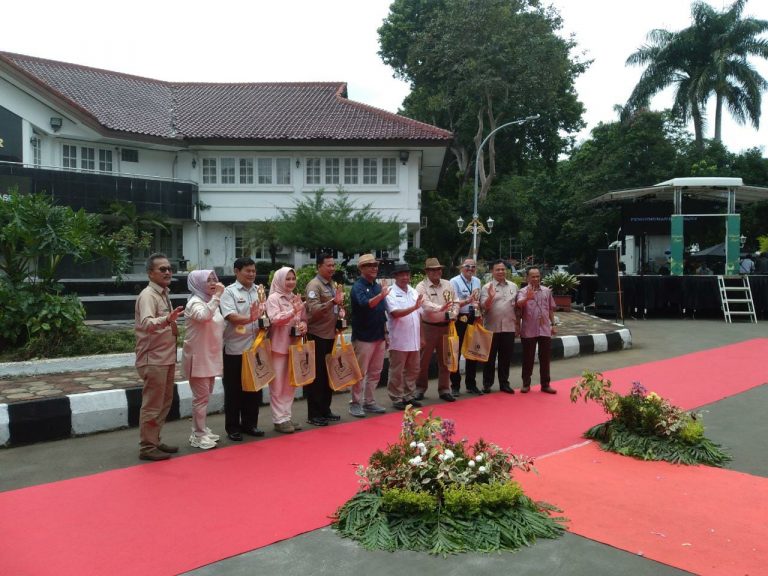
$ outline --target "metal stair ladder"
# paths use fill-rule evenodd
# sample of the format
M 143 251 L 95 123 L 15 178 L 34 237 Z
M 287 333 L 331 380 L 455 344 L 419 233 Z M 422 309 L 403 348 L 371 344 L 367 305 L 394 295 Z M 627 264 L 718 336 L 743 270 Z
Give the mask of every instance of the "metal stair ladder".
M 757 323 L 757 319 L 748 275 L 730 276 L 717 275 L 722 309 L 724 314 L 724 318 L 727 323 L 732 323 L 732 316 L 744 317 L 748 317 L 751 322 Z

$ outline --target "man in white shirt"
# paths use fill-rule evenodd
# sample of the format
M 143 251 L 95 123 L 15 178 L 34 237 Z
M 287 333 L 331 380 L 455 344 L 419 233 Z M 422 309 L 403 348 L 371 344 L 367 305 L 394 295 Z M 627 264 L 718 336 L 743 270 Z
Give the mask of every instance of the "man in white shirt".
M 459 310 L 455 326 L 458 334 L 460 351 L 463 344 L 464 336 L 468 325 L 472 324 L 480 315 L 479 303 L 481 286 L 480 280 L 475 276 L 476 266 L 474 259 L 468 257 L 463 263 L 459 274 L 450 280 L 452 286 L 458 302 Z M 476 384 L 477 361 L 465 358 L 465 387 L 467 392 L 474 394 L 483 394 Z M 454 396 L 460 396 L 461 372 L 458 370 L 450 375 L 452 392 Z
M 497 260 L 492 265 L 492 280 L 485 285 L 481 291 L 480 303 L 484 316 L 484 327 L 494 333 L 488 361 L 483 369 L 483 393 L 489 393 L 493 385 L 495 364 L 498 355 L 498 368 L 499 386 L 501 391 L 510 394 L 514 393 L 509 381 L 509 370 L 513 354 L 515 335 L 519 330 L 519 322 L 515 308 L 516 297 L 518 289 L 516 284 L 506 279 L 506 267 L 503 260 Z
M 416 392 L 416 381 L 419 375 L 420 365 L 420 310 L 423 298 L 410 284 L 410 267 L 406 264 L 397 264 L 392 272 L 396 282 L 386 297 L 388 316 L 389 348 L 389 369 L 388 392 L 394 408 L 402 410 L 409 404 L 415 407 L 420 407 L 421 403 L 414 399 Z

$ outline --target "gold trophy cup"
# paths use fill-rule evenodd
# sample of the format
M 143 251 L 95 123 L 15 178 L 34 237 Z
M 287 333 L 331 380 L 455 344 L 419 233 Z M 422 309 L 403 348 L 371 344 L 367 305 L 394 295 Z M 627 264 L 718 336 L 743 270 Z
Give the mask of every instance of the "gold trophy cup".
M 257 295 L 259 303 L 263 305 L 266 301 L 266 292 L 264 286 L 261 284 L 257 286 Z M 266 313 L 266 308 L 259 319 L 259 328 L 267 329 L 270 325 L 270 321 Z

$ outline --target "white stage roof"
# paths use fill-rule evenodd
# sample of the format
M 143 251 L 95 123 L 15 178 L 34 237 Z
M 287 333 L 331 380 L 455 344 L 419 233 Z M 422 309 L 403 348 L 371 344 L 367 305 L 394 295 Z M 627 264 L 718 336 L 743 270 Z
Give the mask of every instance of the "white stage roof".
M 683 194 L 692 197 L 704 199 L 719 199 L 727 201 L 728 191 L 732 189 L 735 193 L 737 204 L 746 204 L 763 201 L 768 201 L 768 188 L 743 185 L 742 178 L 718 177 L 689 177 L 687 178 L 676 178 L 648 187 L 608 192 L 585 202 L 587 204 L 595 204 L 613 202 L 643 200 L 667 200 L 672 201 L 675 189 L 682 188 Z

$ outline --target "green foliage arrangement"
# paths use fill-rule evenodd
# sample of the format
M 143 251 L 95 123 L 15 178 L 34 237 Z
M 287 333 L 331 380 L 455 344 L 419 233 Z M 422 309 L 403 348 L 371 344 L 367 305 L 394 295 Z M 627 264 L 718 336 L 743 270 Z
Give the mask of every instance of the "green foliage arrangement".
M 648 392 L 640 382 L 634 382 L 629 395 L 623 396 L 610 389 L 612 384 L 601 372 L 583 371 L 582 377 L 572 388 L 570 394 L 571 401 L 576 402 L 581 396 L 586 401 L 594 401 L 601 405 L 611 419 L 588 430 L 584 436 L 599 441 L 604 449 L 621 454 L 647 460 L 662 460 L 680 464 L 704 464 L 720 467 L 731 459 L 719 446 L 705 437 L 701 413 L 686 412 L 653 392 Z
M 549 274 L 542 279 L 542 284 L 550 288 L 555 295 L 568 295 L 581 283 L 576 276 L 566 272 L 557 271 Z
M 531 471 L 533 462 L 530 458 L 511 455 L 500 448 L 481 439 L 469 446 L 466 439 L 456 441 L 453 422 L 408 408 L 405 412 L 399 442 L 370 456 L 369 465 L 358 467 L 361 490 L 338 510 L 334 518 L 334 526 L 342 536 L 354 539 L 367 549 L 424 551 L 434 554 L 445 554 L 471 551 L 488 552 L 517 549 L 534 543 L 537 538 L 556 538 L 562 535 L 564 518 L 552 516 L 558 511 L 551 505 L 531 500 L 511 477 L 513 469 Z

